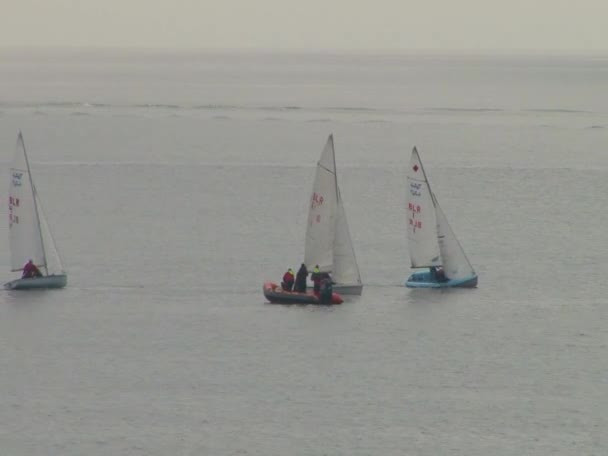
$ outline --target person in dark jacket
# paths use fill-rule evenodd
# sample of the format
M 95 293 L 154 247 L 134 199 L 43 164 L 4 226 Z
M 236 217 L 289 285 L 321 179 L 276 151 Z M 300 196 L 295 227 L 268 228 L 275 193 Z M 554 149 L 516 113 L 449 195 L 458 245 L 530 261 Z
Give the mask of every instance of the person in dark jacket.
M 438 282 L 444 282 L 448 280 L 445 274 L 444 270 L 442 266 L 434 266 L 430 267 L 430 273 L 431 281 Z
M 448 280 L 445 274 L 444 268 L 440 266 L 436 268 L 436 277 L 438 282 L 444 282 Z
M 282 288 L 287 291 L 292 291 L 292 286 L 293 288 L 295 278 L 293 272 L 294 271 L 290 268 L 289 268 L 283 277 Z
M 331 302 L 333 290 L 332 280 L 329 273 L 321 273 L 322 278 L 320 282 L 320 290 L 319 299 L 322 304 L 330 304 Z
M 303 293 L 306 292 L 306 282 L 308 275 L 308 271 L 305 264 L 303 262 L 296 275 L 294 291 Z

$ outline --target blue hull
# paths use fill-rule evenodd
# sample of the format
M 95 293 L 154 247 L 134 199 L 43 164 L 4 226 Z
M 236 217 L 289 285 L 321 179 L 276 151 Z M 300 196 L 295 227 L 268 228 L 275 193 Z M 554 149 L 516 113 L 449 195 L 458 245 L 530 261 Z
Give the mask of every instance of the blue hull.
M 462 279 L 453 280 L 437 281 L 436 279 L 432 279 L 429 271 L 420 271 L 412 274 L 405 283 L 406 287 L 411 288 L 476 288 L 478 281 L 478 277 L 476 275 Z

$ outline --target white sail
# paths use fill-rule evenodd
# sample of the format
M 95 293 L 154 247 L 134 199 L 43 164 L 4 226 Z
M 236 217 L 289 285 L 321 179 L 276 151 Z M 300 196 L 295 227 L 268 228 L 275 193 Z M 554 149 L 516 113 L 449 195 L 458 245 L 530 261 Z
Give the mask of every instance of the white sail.
M 47 274 L 65 274 L 60 256 L 46 218 L 43 207 L 35 187 L 34 188 L 34 193 L 38 209 L 41 234 L 45 253 Z
M 46 261 L 38 214 L 30 171 L 22 135 L 19 132 L 15 157 L 10 169 L 9 202 L 9 234 L 11 253 L 11 270 L 16 271 L 22 270 L 24 265 L 31 259 L 39 267 L 46 268 Z
M 408 186 L 407 203 L 407 215 L 408 241 L 411 263 L 411 267 L 416 268 L 442 265 L 438 242 L 437 224 L 433 199 L 431 190 L 418 153 L 414 146 L 411 157 L 407 177 Z
M 446 277 L 451 280 L 458 279 L 466 279 L 474 276 L 475 272 L 459 242 L 458 241 L 437 201 L 436 197 L 434 197 L 436 215 L 437 219 L 438 241 L 442 259 L 444 272 Z
M 338 199 L 336 184 L 335 159 L 332 134 L 330 135 L 324 148 L 317 166 L 310 203 L 305 244 L 305 254 L 304 261 L 308 268 L 312 269 L 315 265 L 319 265 L 320 271 L 331 272 L 333 267 L 336 214 Z
M 338 205 L 334 244 L 332 279 L 338 284 L 361 285 L 361 279 L 347 222 L 345 211 L 338 190 Z

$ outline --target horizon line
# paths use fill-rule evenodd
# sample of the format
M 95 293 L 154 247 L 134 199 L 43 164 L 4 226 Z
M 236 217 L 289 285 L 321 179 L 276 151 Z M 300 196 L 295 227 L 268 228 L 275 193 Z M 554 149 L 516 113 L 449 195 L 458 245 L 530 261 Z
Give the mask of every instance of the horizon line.
M 0 45 L 0 52 L 12 51 L 39 52 L 82 52 L 86 51 L 99 52 L 121 52 L 128 53 L 139 52 L 162 53 L 166 52 L 188 54 L 196 53 L 255 54 L 284 54 L 367 55 L 429 55 L 446 56 L 453 55 L 486 56 L 490 55 L 505 56 L 608 56 L 608 49 L 554 49 L 482 48 L 349 48 L 303 48 L 299 47 L 289 48 L 243 47 L 193 47 L 149 46 L 130 45 L 126 46 L 98 45 Z

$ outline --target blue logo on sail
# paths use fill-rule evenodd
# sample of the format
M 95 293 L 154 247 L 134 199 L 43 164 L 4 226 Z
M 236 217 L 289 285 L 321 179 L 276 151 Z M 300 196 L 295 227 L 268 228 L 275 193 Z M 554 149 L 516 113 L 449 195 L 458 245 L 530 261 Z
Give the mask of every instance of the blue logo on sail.
M 415 182 L 411 182 L 410 185 L 410 193 L 414 196 L 421 196 L 421 192 L 420 191 L 422 184 L 420 183 Z
M 21 178 L 22 180 L 23 173 L 17 172 L 13 172 L 12 175 L 12 182 L 13 186 L 17 187 L 22 185 Z

